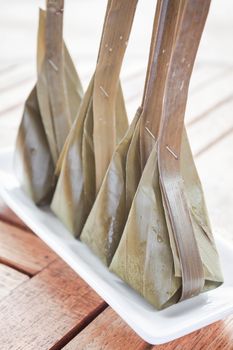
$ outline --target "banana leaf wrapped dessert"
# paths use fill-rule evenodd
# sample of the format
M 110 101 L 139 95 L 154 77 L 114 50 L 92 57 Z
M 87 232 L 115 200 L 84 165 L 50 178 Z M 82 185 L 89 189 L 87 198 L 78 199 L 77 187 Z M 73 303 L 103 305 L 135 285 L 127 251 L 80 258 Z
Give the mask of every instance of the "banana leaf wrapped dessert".
M 37 53 L 37 81 L 25 103 L 24 110 L 17 137 L 15 155 L 15 171 L 22 187 L 27 194 L 32 198 L 35 203 L 41 205 L 50 202 L 54 189 L 55 182 L 54 173 L 57 162 L 69 131 L 78 111 L 81 101 L 83 93 L 81 83 L 71 58 L 63 40 L 63 20 L 64 4 L 62 0 L 53 1 L 47 0 L 47 11 L 40 10 L 39 17 L 39 23 Z
M 136 8 L 137 1 L 135 0 L 129 2 L 114 0 L 109 0 L 106 13 L 103 32 L 101 40 L 99 54 L 95 71 L 83 99 L 78 116 L 67 139 L 66 143 L 57 166 L 58 181 L 52 202 L 51 207 L 53 211 L 60 219 L 75 237 L 79 237 L 81 231 L 95 199 L 112 156 L 115 147 L 124 135 L 128 127 L 128 123 L 123 96 L 119 80 L 119 75 L 131 28 Z
M 158 41 L 156 42 L 158 29 L 161 35 L 163 27 L 159 22 L 161 7 L 161 0 L 158 0 L 153 29 L 147 73 L 141 107 L 139 107 L 131 124 L 125 136 L 117 146 L 99 192 L 81 234 L 80 239 L 88 245 L 103 262 L 104 264 L 109 265 L 119 243 L 138 184 L 140 180 L 143 168 L 141 163 L 140 136 L 140 120 L 148 120 L 150 116 L 155 117 L 151 106 L 154 99 L 151 93 L 156 77 L 156 73 L 157 56 L 161 50 Z M 159 103 L 157 96 L 156 98 L 157 103 Z M 161 68 L 157 70 L 161 72 Z M 157 78 L 157 82 L 161 81 Z
M 164 147 L 169 155 L 179 162 L 179 170 L 183 185 L 183 199 L 186 203 L 196 246 L 188 246 L 190 256 L 184 260 L 179 244 L 189 238 L 187 231 L 181 229 L 178 243 L 171 211 L 177 213 L 177 209 L 168 205 L 168 196 L 161 183 L 160 135 L 165 113 L 172 93 L 176 92 L 175 98 L 178 104 L 182 94 L 187 98 L 188 84 L 197 47 L 208 10 L 209 3 L 202 4 L 198 0 L 195 5 L 192 0 L 182 2 L 158 1 L 154 27 L 156 45 L 151 45 L 153 59 L 149 71 L 144 101 L 127 134 L 116 149 L 100 190 L 80 237 L 108 267 L 158 309 L 166 307 L 179 301 L 217 287 L 223 280 L 218 255 L 208 217 L 203 192 L 194 162 L 183 123 L 181 121 L 180 152 L 170 147 L 171 141 L 176 135 L 176 125 L 174 120 L 173 130 L 163 129 L 170 132 L 168 142 Z M 191 275 L 190 281 L 184 278 L 184 264 L 190 265 L 190 261 L 196 267 L 200 264 L 202 268 L 201 278 L 196 279 Z M 174 72 L 183 72 L 178 67 L 185 59 L 187 70 L 181 76 L 186 82 L 179 81 L 179 76 L 174 79 Z M 192 35 L 191 26 L 196 32 L 196 47 L 192 42 L 187 44 L 188 39 L 186 32 Z M 167 118 L 177 118 L 174 108 L 171 113 L 167 113 Z M 172 189 L 179 187 L 172 177 L 170 184 Z M 197 250 L 200 261 L 192 260 Z M 181 89 L 176 89 L 171 85 L 175 81 Z M 201 281 L 199 290 L 196 286 L 196 280 Z M 178 219 L 182 220 L 183 213 L 181 211 Z M 174 61 L 174 53 L 179 57 Z M 185 114 L 181 112 L 182 119 Z M 185 109 L 186 99 L 183 104 Z

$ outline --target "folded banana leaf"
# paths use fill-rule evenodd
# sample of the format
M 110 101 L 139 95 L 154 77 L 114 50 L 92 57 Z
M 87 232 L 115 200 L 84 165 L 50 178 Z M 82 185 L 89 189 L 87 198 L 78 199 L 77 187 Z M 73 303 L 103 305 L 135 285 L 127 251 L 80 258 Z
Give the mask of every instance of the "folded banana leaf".
M 81 233 L 80 240 L 86 243 L 98 257 L 102 260 L 105 265 L 109 265 L 118 246 L 121 237 L 131 204 L 129 198 L 127 203 L 126 199 L 129 187 L 126 186 L 126 181 L 128 182 L 132 181 L 134 183 L 140 180 L 140 172 L 135 170 L 138 163 L 130 159 L 127 163 L 127 156 L 129 153 L 129 147 L 133 144 L 132 140 L 134 135 L 135 128 L 139 119 L 141 112 L 141 108 L 139 108 L 125 136 L 117 146 L 99 192 Z M 130 178 L 126 178 L 126 164 L 128 164 Z M 132 195 L 130 189 L 128 198 Z M 134 152 L 135 156 L 137 157 L 138 153 Z
M 143 115 L 143 110 L 147 95 L 151 95 L 148 90 L 155 50 L 155 45 L 158 28 L 161 1 L 158 0 L 153 29 L 149 59 L 141 107 L 137 111 L 135 116 L 125 136 L 116 148 L 100 189 L 81 234 L 80 239 L 88 245 L 92 250 L 102 261 L 105 265 L 109 265 L 120 241 L 122 234 L 128 215 L 134 195 L 141 177 L 140 146 L 140 125 L 139 120 Z
M 80 239 L 87 244 L 106 266 L 110 265 L 117 248 L 123 232 L 128 237 L 132 237 L 132 246 L 127 237 L 128 248 L 130 246 L 128 254 L 132 251 L 132 247 L 138 242 L 140 249 L 134 253 L 138 256 L 140 250 L 147 239 L 147 235 L 153 235 L 152 226 L 157 230 L 158 238 L 162 237 L 159 233 L 161 228 L 166 234 L 166 239 L 168 243 L 168 247 L 172 252 L 173 260 L 171 266 L 175 268 L 174 272 L 176 277 L 181 277 L 180 265 L 175 243 L 172 233 L 164 220 L 166 212 L 163 208 L 161 193 L 157 188 L 158 184 L 158 173 L 157 176 L 157 183 L 153 181 L 154 176 L 153 164 L 156 169 L 157 158 L 154 156 L 145 170 L 142 174 L 139 164 L 140 155 L 139 136 L 140 111 L 139 111 L 125 136 L 116 149 L 100 190 L 98 195 L 81 234 Z M 185 131 L 183 138 L 182 157 L 181 161 L 182 169 L 182 173 L 185 183 L 185 188 L 197 240 L 205 270 L 205 278 L 211 280 L 221 283 L 222 277 L 217 253 L 209 221 L 201 185 L 193 159 Z M 127 230 L 127 235 L 125 232 L 131 217 L 137 222 Z M 156 195 L 157 193 L 156 203 L 160 203 L 159 212 L 156 206 L 150 198 Z M 148 207 L 151 205 L 153 221 L 150 224 Z M 151 196 L 147 199 L 146 193 L 151 190 Z M 137 192 L 141 192 L 139 199 L 135 200 L 138 196 Z M 122 241 L 117 251 L 121 251 Z M 134 236 L 138 233 L 140 238 Z M 154 258 L 159 259 L 156 254 Z M 148 181 L 149 175 L 152 178 Z M 153 245 L 151 250 L 153 253 Z M 131 208 L 135 206 L 134 210 Z M 157 155 L 156 151 L 153 152 Z
M 62 19 L 58 17 L 58 24 L 54 23 L 54 19 L 46 18 L 46 12 L 40 9 L 39 18 L 38 43 L 37 52 L 37 82 L 26 101 L 22 118 L 17 137 L 15 155 L 15 171 L 20 183 L 22 187 L 29 197 L 38 205 L 47 204 L 51 199 L 54 190 L 55 182 L 54 172 L 57 161 L 65 140 L 78 111 L 83 93 L 81 84 L 73 63 L 68 51 L 62 39 Z M 54 31 L 58 26 L 57 37 L 57 41 L 61 43 L 61 56 L 58 60 L 58 53 L 53 59 L 53 55 L 48 55 L 48 51 L 51 50 L 50 43 L 54 34 L 52 33 L 48 34 L 48 26 L 51 25 Z M 56 16 L 52 11 L 52 17 L 61 15 L 60 11 Z M 48 13 L 51 4 L 48 2 Z M 54 90 L 55 84 L 58 87 Z
M 71 130 L 57 166 L 56 172 L 59 176 L 54 195 L 52 200 L 51 207 L 53 211 L 65 225 L 74 236 L 78 237 L 80 234 L 87 217 L 90 211 L 96 196 L 95 167 L 95 161 L 93 139 L 93 97 L 94 75 L 91 81 L 82 101 L 78 116 Z M 126 131 L 127 127 L 127 116 L 121 87 L 119 85 L 117 99 L 115 109 L 116 118 L 121 123 L 120 127 L 116 126 L 117 143 L 123 136 L 122 132 Z
M 167 213 L 163 203 L 159 181 L 159 176 L 157 158 L 157 143 L 154 148 L 147 162 L 134 198 L 131 207 L 121 240 L 110 265 L 110 270 L 114 272 L 141 294 L 152 304 L 159 309 L 163 308 L 178 301 L 180 295 L 181 281 L 181 275 L 179 259 L 176 248 L 172 232 L 167 225 L 166 217 Z M 203 193 L 193 160 L 186 133 L 184 131 L 182 147 L 181 170 L 184 181 L 186 195 L 190 210 L 192 214 L 192 221 L 196 238 L 204 269 L 204 273 L 205 283 L 203 291 L 209 290 L 215 288 L 220 285 L 223 281 L 218 255 L 209 223 Z
M 100 46 L 100 51 L 95 72 L 83 99 L 78 116 L 67 139 L 66 143 L 58 163 L 57 172 L 59 176 L 58 181 L 51 205 L 51 209 L 60 219 L 75 237 L 79 237 L 96 197 L 99 185 L 102 181 L 108 165 L 111 159 L 113 151 L 124 135 L 128 127 L 128 123 L 123 95 L 119 79 L 120 70 L 131 28 L 137 1 L 125 2 L 110 0 L 108 4 L 107 13 L 104 24 L 104 28 Z M 126 12 L 124 22 L 121 26 L 122 16 Z
M 140 141 L 140 125 L 142 117 L 137 116 L 125 137 L 116 150 L 113 157 L 94 205 L 90 213 L 80 237 L 106 265 L 110 265 L 110 270 L 114 272 L 158 309 L 166 307 L 178 301 L 180 297 L 182 284 L 181 273 L 181 268 L 172 230 L 169 226 L 168 213 L 164 203 L 160 186 L 158 165 L 157 142 L 155 135 L 151 134 L 154 146 L 143 170 L 140 165 L 141 154 Z M 214 289 L 221 284 L 223 280 L 218 257 L 207 213 L 201 184 L 197 173 L 185 130 L 183 135 L 181 155 L 180 159 L 181 165 L 181 174 L 184 181 L 186 198 L 192 217 L 192 223 L 204 270 L 205 283 L 202 291 Z

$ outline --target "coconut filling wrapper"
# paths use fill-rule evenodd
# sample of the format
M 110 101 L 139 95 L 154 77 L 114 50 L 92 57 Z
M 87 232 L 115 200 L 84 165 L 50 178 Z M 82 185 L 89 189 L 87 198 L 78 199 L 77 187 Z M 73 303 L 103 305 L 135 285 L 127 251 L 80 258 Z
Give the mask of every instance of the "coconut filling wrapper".
M 54 173 L 57 162 L 71 126 L 77 115 L 83 94 L 81 83 L 69 53 L 62 37 L 63 27 L 63 1 L 47 1 L 47 11 L 40 10 L 39 15 L 39 24 L 37 46 L 37 81 L 25 103 L 22 120 L 19 127 L 16 144 L 14 164 L 16 174 L 23 189 L 27 194 L 36 204 L 41 205 L 50 203 L 56 181 Z
M 164 199 L 164 190 L 161 186 L 160 172 L 158 156 L 159 132 L 158 124 L 161 124 L 164 95 L 166 91 L 166 78 L 169 72 L 166 59 L 171 59 L 178 33 L 171 27 L 171 16 L 180 20 L 179 13 L 182 9 L 183 15 L 191 14 L 190 1 L 185 1 L 180 10 L 173 1 L 160 1 L 157 5 L 152 41 L 156 41 L 155 45 L 151 44 L 151 48 L 153 59 L 149 59 L 149 77 L 146 82 L 145 90 L 152 86 L 146 93 L 147 97 L 138 110 L 125 136 L 116 148 L 93 207 L 84 226 L 80 239 L 87 244 L 90 248 L 109 268 L 159 310 L 177 302 L 181 299 L 183 284 L 181 262 L 171 222 L 170 214 Z M 188 208 L 193 231 L 203 270 L 203 283 L 201 292 L 213 289 L 219 286 L 223 281 L 218 255 L 208 217 L 201 183 L 195 166 L 186 131 L 183 125 L 181 138 L 180 163 L 180 174 L 183 180 L 185 198 Z M 146 151 L 141 144 L 142 126 L 145 131 L 149 140 Z M 166 39 L 173 34 L 174 40 L 170 47 L 166 46 L 168 51 L 164 59 L 164 46 Z M 154 124 L 153 133 L 144 123 L 151 119 Z M 205 18 L 206 7 L 201 15 Z M 164 85 L 161 87 L 161 77 L 163 77 Z
M 114 0 L 108 2 L 96 68 L 83 99 L 77 118 L 69 134 L 57 166 L 58 181 L 51 205 L 51 209 L 75 237 L 79 237 L 99 190 L 116 146 L 125 134 L 128 127 L 128 122 L 124 99 L 119 79 L 120 70 L 130 33 L 137 4 L 136 0 L 125 2 Z

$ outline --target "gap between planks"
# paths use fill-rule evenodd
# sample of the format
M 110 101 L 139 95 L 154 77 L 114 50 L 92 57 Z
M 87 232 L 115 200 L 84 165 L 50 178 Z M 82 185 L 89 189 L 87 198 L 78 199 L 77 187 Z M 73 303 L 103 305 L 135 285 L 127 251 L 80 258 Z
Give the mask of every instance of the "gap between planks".
M 32 276 L 38 273 L 56 259 L 57 259 L 57 255 L 43 242 L 35 235 L 32 233 L 9 224 L 0 221 L 0 261 L 4 264 L 14 268 L 15 269 L 28 275 L 28 276 Z
M 1 300 L 5 297 L 10 294 L 10 292 L 29 279 L 30 278 L 26 275 L 12 268 L 0 263 L 0 300 Z
M 11 350 L 16 343 L 19 349 L 30 350 L 60 349 L 64 346 L 79 332 L 108 306 L 68 265 L 59 258 L 58 259 L 22 285 L 14 290 L 0 302 L 0 331 L 1 347 L 5 350 Z
M 12 211 L 5 203 L 0 196 L 0 221 L 13 225 L 24 230 L 32 232 L 30 228 Z

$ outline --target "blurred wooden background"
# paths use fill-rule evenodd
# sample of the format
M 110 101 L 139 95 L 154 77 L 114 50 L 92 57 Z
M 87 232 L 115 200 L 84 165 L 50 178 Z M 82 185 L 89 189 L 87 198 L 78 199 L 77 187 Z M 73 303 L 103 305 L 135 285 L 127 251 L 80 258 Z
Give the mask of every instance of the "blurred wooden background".
M 205 192 L 210 215 L 214 231 L 226 236 L 233 242 L 233 113 L 233 2 L 228 0 L 212 0 L 212 5 L 195 66 L 190 88 L 190 92 L 186 117 L 186 122 L 194 154 Z M 22 114 L 23 104 L 36 78 L 36 66 L 35 62 L 36 46 L 36 36 L 38 20 L 38 6 L 44 7 L 45 1 L 14 0 L 8 1 L 0 0 L 0 147 L 13 145 L 18 124 Z M 106 0 L 66 0 L 64 31 L 65 39 L 85 88 L 94 70 L 106 4 Z M 122 71 L 122 79 L 129 117 L 130 121 L 140 103 L 143 88 L 155 2 L 154 0 L 144 0 L 139 2 L 138 8 Z

